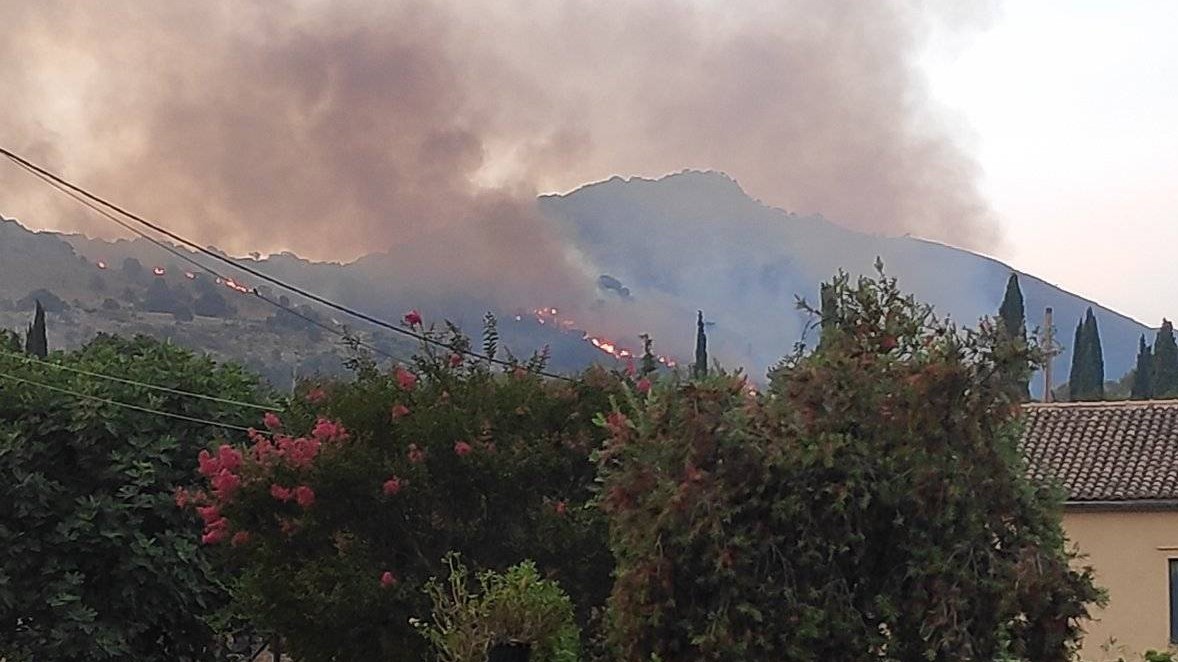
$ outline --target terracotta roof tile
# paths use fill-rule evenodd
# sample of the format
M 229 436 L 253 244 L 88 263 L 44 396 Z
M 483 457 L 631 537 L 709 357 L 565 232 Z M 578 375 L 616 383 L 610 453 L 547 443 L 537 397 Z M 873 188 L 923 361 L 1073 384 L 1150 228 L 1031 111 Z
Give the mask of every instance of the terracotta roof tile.
M 1063 486 L 1070 502 L 1178 499 L 1178 400 L 1031 404 L 1025 405 L 1021 447 L 1032 477 L 1038 480 L 1055 479 Z

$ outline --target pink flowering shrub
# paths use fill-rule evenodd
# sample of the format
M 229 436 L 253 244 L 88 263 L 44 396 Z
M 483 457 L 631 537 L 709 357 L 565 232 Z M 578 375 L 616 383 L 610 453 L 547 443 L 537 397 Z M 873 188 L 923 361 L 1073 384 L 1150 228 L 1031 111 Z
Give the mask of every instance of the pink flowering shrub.
M 450 345 L 442 352 L 428 346 L 414 362 L 384 370 L 361 366 L 352 382 L 320 383 L 293 398 L 287 410 L 267 417 L 235 445 L 219 445 L 200 455 L 201 488 L 177 494 L 177 503 L 195 509 L 204 525 L 204 546 L 223 551 L 238 577 L 239 610 L 252 615 L 259 629 L 280 633 L 299 660 L 426 659 L 425 640 L 409 626 L 409 618 L 429 615 L 423 585 L 442 571 L 442 558 L 452 550 L 479 567 L 502 570 L 529 558 L 570 592 L 583 618 L 606 601 L 612 564 L 603 521 L 586 503 L 592 500 L 595 469 L 590 459 L 608 433 L 592 421 L 625 391 L 621 377 L 597 370 L 570 384 L 536 377 L 535 362 L 504 370 L 462 359 L 468 341 L 457 333 L 439 334 L 408 314 L 405 323 Z

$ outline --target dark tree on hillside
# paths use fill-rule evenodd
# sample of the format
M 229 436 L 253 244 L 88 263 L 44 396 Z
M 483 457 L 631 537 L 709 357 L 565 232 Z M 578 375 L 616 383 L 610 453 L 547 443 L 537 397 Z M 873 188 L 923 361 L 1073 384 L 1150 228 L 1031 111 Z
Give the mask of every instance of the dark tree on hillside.
M 137 280 L 143 276 L 144 272 L 143 265 L 135 258 L 129 257 L 123 260 L 122 269 L 126 276 L 133 280 Z
M 999 315 L 1006 333 L 1012 338 L 1026 340 L 1024 301 L 1018 279 L 1017 274 L 1012 272 L 1008 280 L 1003 301 L 999 309 Z
M 1025 345 L 1027 341 L 1025 320 L 1024 301 L 1018 279 L 1017 274 L 1012 272 L 1008 280 L 1004 297 L 999 310 L 999 317 L 1002 323 L 1002 327 L 1007 337 L 1014 341 Z M 1029 381 L 1025 381 L 1018 384 L 1018 389 L 1024 402 L 1030 400 Z
M 143 309 L 148 312 L 156 312 L 169 313 L 174 312 L 177 306 L 177 302 L 173 293 L 162 277 L 153 279 L 144 296 L 143 303 Z
M 1172 324 L 1169 320 L 1163 319 L 1163 323 L 1156 336 L 1153 349 L 1151 392 L 1152 397 L 1170 397 L 1178 394 L 1178 345 L 1176 345 Z
M 1104 398 L 1104 374 L 1103 355 L 1097 322 L 1093 311 L 1089 307 L 1084 318 L 1077 326 L 1073 348 L 1072 368 L 1069 380 L 1069 392 L 1071 401 L 1100 400 Z
M 1143 335 L 1139 338 L 1139 346 L 1131 389 L 1130 398 L 1136 400 L 1150 399 L 1152 395 L 1152 367 L 1153 359 L 1152 352 Z
M 1071 367 L 1068 382 L 1069 399 L 1073 401 L 1082 400 L 1088 388 L 1085 370 L 1087 365 L 1085 354 L 1087 347 L 1084 332 L 1084 324 L 1082 319 L 1077 323 L 1072 348 Z
M 192 308 L 193 312 L 197 315 L 209 317 L 232 317 L 235 311 L 227 302 L 220 292 L 214 291 L 201 292 L 194 302 Z
M 697 332 L 695 352 L 695 363 L 693 367 L 694 376 L 698 378 L 706 377 L 708 370 L 708 362 L 707 339 L 702 311 L 698 311 L 697 322 Z
M 1090 399 L 1103 401 L 1105 376 L 1102 345 L 1096 318 L 1091 307 L 1089 307 L 1086 314 L 1085 323 L 1085 339 L 1088 344 L 1086 352 L 1088 364 L 1087 371 L 1090 388 Z
M 47 335 L 45 319 L 45 312 L 39 300 L 35 304 L 34 320 L 28 328 L 25 348 L 27 353 L 42 358 L 47 357 L 48 353 Z

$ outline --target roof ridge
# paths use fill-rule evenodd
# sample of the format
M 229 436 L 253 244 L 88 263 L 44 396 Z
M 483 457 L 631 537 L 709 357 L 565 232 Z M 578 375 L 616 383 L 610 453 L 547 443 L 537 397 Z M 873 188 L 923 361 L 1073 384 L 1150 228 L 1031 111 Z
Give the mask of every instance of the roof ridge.
M 1178 407 L 1178 399 L 1156 399 L 1152 400 L 1121 400 L 1058 402 L 1033 402 L 1023 403 L 1021 407 L 1038 409 L 1059 408 L 1138 408 L 1161 407 Z

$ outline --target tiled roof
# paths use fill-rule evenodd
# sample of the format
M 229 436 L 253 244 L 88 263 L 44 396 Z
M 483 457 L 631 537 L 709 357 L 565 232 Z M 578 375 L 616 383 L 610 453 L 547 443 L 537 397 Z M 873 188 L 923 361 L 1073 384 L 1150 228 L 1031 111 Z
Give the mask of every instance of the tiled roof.
M 1071 503 L 1098 502 L 1133 502 L 1178 500 L 1178 400 L 1029 404 L 1024 407 L 1024 425 L 1021 441 L 1022 451 L 1029 464 L 1032 477 L 1037 480 L 1056 479 L 1067 492 L 1067 501 Z

